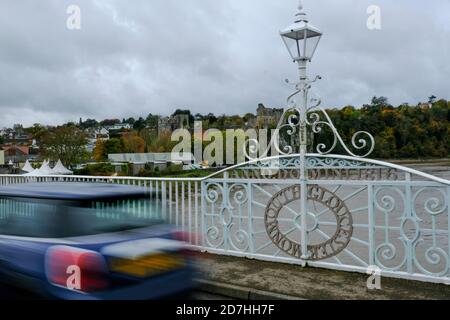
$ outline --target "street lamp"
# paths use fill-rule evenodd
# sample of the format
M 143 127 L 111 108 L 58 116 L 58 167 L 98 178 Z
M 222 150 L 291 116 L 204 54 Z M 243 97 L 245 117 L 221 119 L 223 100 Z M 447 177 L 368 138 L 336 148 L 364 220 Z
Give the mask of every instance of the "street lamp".
M 300 177 L 299 181 L 300 189 L 300 221 L 299 225 L 301 230 L 301 258 L 305 261 L 310 258 L 308 251 L 308 232 L 307 224 L 308 204 L 308 169 L 307 165 L 308 127 L 310 127 L 313 135 L 322 132 L 323 127 L 332 130 L 334 138 L 330 146 L 323 143 L 317 144 L 316 148 L 318 155 L 325 155 L 330 153 L 340 144 L 347 153 L 356 158 L 362 158 L 367 156 L 374 150 L 375 142 L 373 136 L 365 131 L 356 132 L 353 136 L 351 142 L 354 149 L 359 150 L 370 149 L 365 155 L 359 156 L 352 152 L 345 143 L 325 110 L 320 106 L 321 99 L 309 99 L 309 91 L 313 83 L 320 79 L 320 75 L 311 80 L 307 75 L 307 63 L 311 61 L 322 36 L 322 32 L 310 24 L 307 16 L 303 9 L 302 1 L 300 1 L 295 22 L 279 32 L 294 62 L 298 63 L 299 71 L 299 81 L 294 83 L 296 91 L 287 98 L 289 107 L 284 113 L 279 123 L 274 139 L 277 152 L 285 155 L 290 153 L 294 150 L 293 146 L 279 147 L 280 130 L 288 128 L 287 135 L 299 135 L 299 165 Z M 322 112 L 326 119 L 322 120 L 318 112 Z M 299 101 L 295 101 L 294 97 L 299 97 Z M 284 123 L 286 116 L 287 124 Z
M 295 103 L 295 110 L 299 113 L 298 123 L 299 127 L 300 157 L 300 182 L 301 204 L 300 212 L 301 222 L 301 249 L 302 253 L 301 258 L 305 260 L 309 260 L 308 247 L 308 232 L 307 227 L 308 199 L 308 190 L 306 168 L 305 166 L 308 141 L 307 135 L 308 92 L 312 84 L 315 80 L 311 81 L 308 79 L 306 70 L 308 61 L 311 61 L 322 35 L 321 31 L 310 24 L 306 14 L 303 10 L 302 2 L 300 0 L 295 22 L 284 30 L 279 32 L 294 62 L 298 63 L 299 71 L 299 81 L 296 85 L 296 92 L 288 98 L 288 102 L 299 93 L 302 93 L 302 100 L 300 104 Z M 293 129 L 292 133 L 296 132 Z
M 322 32 L 318 29 L 310 24 L 307 16 L 303 9 L 301 0 L 298 7 L 298 12 L 296 15 L 296 21 L 291 25 L 279 32 L 294 62 L 299 63 L 300 79 L 303 80 L 307 79 L 306 72 L 306 65 L 308 61 L 311 61 L 320 40 L 322 36 Z

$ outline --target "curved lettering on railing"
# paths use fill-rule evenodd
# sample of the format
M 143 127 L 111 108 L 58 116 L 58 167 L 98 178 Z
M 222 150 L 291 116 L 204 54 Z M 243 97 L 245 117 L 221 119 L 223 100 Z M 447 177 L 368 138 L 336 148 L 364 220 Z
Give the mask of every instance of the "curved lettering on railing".
M 115 181 L 119 180 L 128 181 L 166 181 L 181 182 L 183 181 L 200 182 L 218 177 L 229 171 L 247 166 L 265 162 L 291 158 L 295 159 L 300 157 L 299 153 L 293 155 L 275 156 L 254 160 L 229 167 L 202 178 L 168 178 L 130 177 L 123 176 L 119 177 L 91 176 L 79 176 L 73 175 L 69 176 L 63 175 L 28 177 L 17 175 L 0 175 L 0 179 L 2 177 L 18 180 L 34 181 L 39 182 L 38 180 L 45 180 L 45 178 L 58 179 L 67 179 L 74 180 L 79 179 L 84 180 L 89 179 L 94 181 L 97 180 L 106 180 Z M 353 161 L 381 167 L 394 169 L 414 175 L 445 185 L 450 185 L 450 180 L 443 179 L 411 168 L 382 161 L 370 159 L 339 155 L 325 155 L 308 153 L 306 156 L 307 159 L 316 158 L 333 159 L 347 161 Z

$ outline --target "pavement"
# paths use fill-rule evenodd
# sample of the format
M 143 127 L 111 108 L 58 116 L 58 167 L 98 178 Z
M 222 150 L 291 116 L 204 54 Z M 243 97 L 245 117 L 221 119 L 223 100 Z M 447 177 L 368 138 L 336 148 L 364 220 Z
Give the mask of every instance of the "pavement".
M 298 300 L 442 300 L 450 300 L 450 285 L 437 284 L 383 277 L 381 281 L 381 290 L 369 290 L 366 285 L 368 276 L 364 274 L 329 270 L 309 267 L 305 268 L 295 265 L 269 262 L 226 256 L 204 254 L 202 261 L 205 279 L 200 281 L 203 285 L 200 290 L 213 296 L 218 296 L 246 300 L 277 300 L 281 299 Z

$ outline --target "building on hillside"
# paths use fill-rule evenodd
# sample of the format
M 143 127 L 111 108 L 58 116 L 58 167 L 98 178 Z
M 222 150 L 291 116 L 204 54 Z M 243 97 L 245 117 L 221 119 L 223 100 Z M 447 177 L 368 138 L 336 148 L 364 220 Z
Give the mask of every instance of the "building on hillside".
M 106 141 L 110 139 L 110 134 L 109 130 L 103 127 L 101 128 L 91 128 L 84 130 L 87 134 L 88 138 L 88 142 L 86 148 L 87 152 L 93 152 L 94 148 L 98 141 Z
M 114 125 L 108 126 L 106 126 L 105 129 L 109 131 L 113 131 L 128 130 L 132 129 L 132 126 L 128 123 L 119 123 Z
M 257 110 L 257 114 L 256 127 L 260 129 L 267 129 L 276 126 L 283 114 L 284 110 L 282 109 L 270 108 L 266 108 L 263 104 L 259 104 Z
M 422 103 L 417 106 L 422 110 L 427 110 L 431 108 L 432 108 L 432 104 L 430 103 Z
M 18 131 L 12 130 L 14 129 L 8 129 L 10 130 L 3 131 L 3 143 L 6 144 L 23 145 L 23 146 L 27 145 L 31 145 L 33 140 L 31 135 Z
M 185 114 L 177 114 L 177 115 L 169 117 L 163 117 L 159 118 L 158 123 L 158 135 L 160 136 L 164 134 L 168 134 L 169 136 L 173 132 L 178 129 L 189 129 L 189 115 Z
M 110 137 L 109 130 L 105 128 L 102 128 L 95 130 L 95 139 L 99 140 L 103 140 L 104 141 L 109 140 Z
M 149 167 L 153 170 L 157 168 L 157 170 L 162 171 L 166 170 L 172 165 L 178 165 L 184 170 L 188 170 L 195 163 L 195 159 L 192 153 L 132 153 L 128 154 L 108 154 L 108 161 L 112 163 L 133 164 L 133 170 L 132 174 L 134 175 L 138 174 L 140 170 Z

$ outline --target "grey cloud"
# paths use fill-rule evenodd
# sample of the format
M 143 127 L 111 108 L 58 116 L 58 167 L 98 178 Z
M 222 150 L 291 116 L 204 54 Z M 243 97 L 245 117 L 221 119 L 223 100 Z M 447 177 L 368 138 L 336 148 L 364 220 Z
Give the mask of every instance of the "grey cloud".
M 291 88 L 282 82 L 284 78 L 295 79 L 296 71 L 278 35 L 278 30 L 292 23 L 298 1 L 257 0 L 250 1 L 228 0 L 150 0 L 125 1 L 121 0 L 2 0 L 0 4 L 0 98 L 1 126 L 21 122 L 28 125 L 36 122 L 55 123 L 89 117 L 103 118 L 145 115 L 149 113 L 168 114 L 177 108 L 190 108 L 193 112 L 239 114 L 254 111 L 258 102 L 273 106 L 282 106 Z M 321 74 L 324 78 L 314 90 L 323 97 L 325 107 L 364 104 L 374 95 L 386 95 L 393 104 L 424 101 L 431 93 L 444 98 L 449 98 L 450 5 L 446 0 L 428 1 L 408 0 L 305 0 L 305 7 L 312 23 L 325 33 L 310 68 L 310 74 Z M 369 31 L 366 27 L 366 8 L 375 2 L 382 8 L 382 31 Z M 66 30 L 66 9 L 69 4 L 78 4 L 82 11 L 82 29 L 77 31 Z

